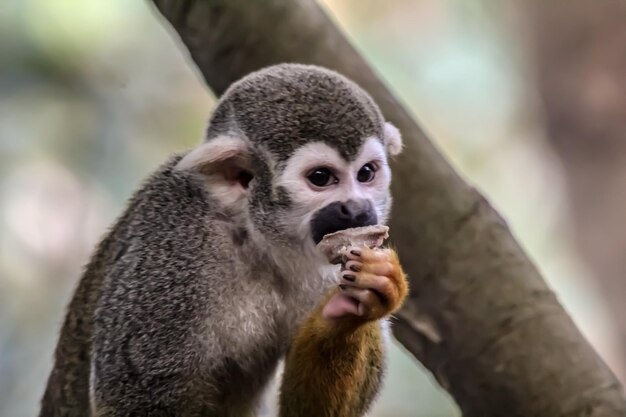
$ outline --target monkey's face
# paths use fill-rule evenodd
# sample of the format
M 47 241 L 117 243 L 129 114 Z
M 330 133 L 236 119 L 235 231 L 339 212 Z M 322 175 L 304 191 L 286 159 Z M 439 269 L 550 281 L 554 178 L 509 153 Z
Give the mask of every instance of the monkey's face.
M 316 244 L 327 234 L 348 228 L 378 224 L 386 221 L 390 206 L 389 186 L 391 177 L 384 145 L 380 139 L 372 137 L 365 140 L 357 153 L 350 160 L 343 158 L 336 149 L 323 142 L 313 142 L 301 147 L 285 162 L 283 170 L 277 175 L 276 186 L 284 190 L 290 199 L 289 210 L 284 210 L 279 220 L 283 230 L 304 243 L 310 241 Z
M 203 174 L 209 191 L 229 213 L 245 224 L 253 237 L 260 237 L 273 245 L 313 247 L 325 234 L 348 228 L 385 223 L 392 202 L 389 193 L 390 174 L 387 157 L 398 153 L 402 147 L 398 129 L 385 122 L 372 98 L 355 84 L 336 73 L 317 67 L 292 64 L 286 64 L 265 69 L 251 74 L 232 86 L 223 96 L 214 113 L 208 129 L 206 142 L 183 157 L 176 168 L 193 170 Z

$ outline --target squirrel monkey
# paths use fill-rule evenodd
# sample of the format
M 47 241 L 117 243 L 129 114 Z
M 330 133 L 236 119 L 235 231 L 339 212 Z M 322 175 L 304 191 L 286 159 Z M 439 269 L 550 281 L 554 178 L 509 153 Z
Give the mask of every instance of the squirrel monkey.
M 203 144 L 184 154 L 176 155 L 150 176 L 130 200 L 126 209 L 97 248 L 82 277 L 70 303 L 55 354 L 55 361 L 42 402 L 40 417 L 65 416 L 123 417 L 130 416 L 253 416 L 261 395 L 281 360 L 285 360 L 279 411 L 281 417 L 362 417 L 379 389 L 385 358 L 383 338 L 387 327 L 386 317 L 399 307 L 407 293 L 407 283 L 394 250 L 347 247 L 343 266 L 332 265 L 315 247 L 325 235 L 344 229 L 385 223 L 391 206 L 389 156 L 399 153 L 403 144 L 396 128 L 385 122 L 377 106 L 363 90 L 343 76 L 321 67 L 284 63 L 255 72 L 234 83 L 221 98 L 211 118 Z

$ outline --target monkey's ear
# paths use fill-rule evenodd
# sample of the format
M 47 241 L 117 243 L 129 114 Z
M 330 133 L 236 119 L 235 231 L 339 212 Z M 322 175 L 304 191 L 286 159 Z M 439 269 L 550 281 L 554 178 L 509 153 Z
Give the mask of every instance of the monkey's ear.
M 197 172 L 203 174 L 211 184 L 213 190 L 220 194 L 228 203 L 232 203 L 245 195 L 253 176 L 250 161 L 250 153 L 246 142 L 241 138 L 230 136 L 219 136 L 210 139 L 189 152 L 176 164 L 176 170 Z
M 402 139 L 401 135 L 399 131 L 394 125 L 389 122 L 385 122 L 384 129 L 384 140 L 387 151 L 389 155 L 394 156 L 398 154 L 402 151 L 403 145 Z

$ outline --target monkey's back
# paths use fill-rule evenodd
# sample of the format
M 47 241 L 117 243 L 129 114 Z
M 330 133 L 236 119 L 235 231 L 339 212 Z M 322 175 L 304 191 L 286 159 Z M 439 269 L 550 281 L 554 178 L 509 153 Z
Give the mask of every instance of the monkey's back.
M 228 402 L 230 397 L 238 397 L 236 392 L 225 390 L 219 379 L 222 374 L 241 379 L 240 389 L 247 390 L 251 374 L 267 372 L 284 352 L 284 348 L 263 328 L 273 323 L 246 323 L 256 329 L 249 335 L 250 341 L 236 340 L 242 329 L 231 332 L 234 340 L 223 340 L 218 330 L 223 326 L 241 326 L 242 318 L 233 315 L 250 313 L 237 304 L 237 299 L 256 297 L 259 303 L 250 309 L 278 309 L 281 299 L 261 282 L 257 287 L 239 281 L 243 272 L 233 251 L 233 240 L 241 239 L 236 230 L 231 230 L 228 214 L 220 212 L 199 178 L 173 169 L 180 156 L 171 159 L 149 178 L 130 200 L 127 208 L 97 249 L 87 266 L 71 301 L 55 355 L 55 364 L 44 395 L 41 416 L 85 416 L 89 407 L 91 389 L 100 407 L 127 402 L 121 408 L 156 415 L 173 406 L 183 410 L 188 406 L 188 416 L 212 409 L 212 404 Z M 264 352 L 257 361 L 249 359 L 257 352 Z M 255 387 L 263 385 L 267 381 L 255 381 Z M 273 310 L 273 316 L 282 314 Z

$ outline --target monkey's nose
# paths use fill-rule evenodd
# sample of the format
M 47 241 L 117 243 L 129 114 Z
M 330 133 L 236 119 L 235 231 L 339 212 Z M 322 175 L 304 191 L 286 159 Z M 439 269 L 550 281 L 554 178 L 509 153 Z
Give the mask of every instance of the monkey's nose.
M 371 204 L 365 200 L 361 201 L 349 200 L 346 202 L 340 203 L 339 213 L 342 218 L 346 220 L 351 220 L 360 223 L 366 221 L 370 216 L 371 208 Z

